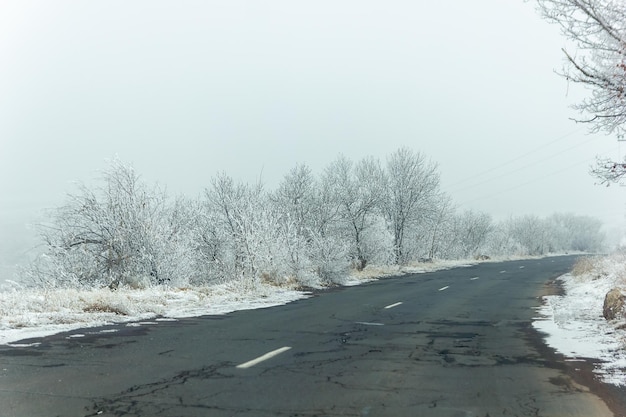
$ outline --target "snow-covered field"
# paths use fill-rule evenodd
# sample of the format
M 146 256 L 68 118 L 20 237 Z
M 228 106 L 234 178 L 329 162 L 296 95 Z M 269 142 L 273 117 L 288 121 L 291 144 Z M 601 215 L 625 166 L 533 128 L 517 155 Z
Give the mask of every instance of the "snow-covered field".
M 26 339 L 40 337 L 76 329 L 95 327 L 116 323 L 135 323 L 159 317 L 168 319 L 223 314 L 239 310 L 262 308 L 284 304 L 310 296 L 308 292 L 259 283 L 253 286 L 244 286 L 237 282 L 211 286 L 183 288 L 155 287 L 144 289 L 133 289 L 121 288 L 115 291 L 105 288 L 88 290 L 66 289 L 35 289 L 23 288 L 19 283 L 7 280 L 0 287 L 0 344 L 20 345 L 13 343 Z M 344 286 L 358 285 L 381 277 L 408 273 L 419 273 L 469 265 L 471 261 L 443 261 L 402 268 L 392 267 L 369 267 L 346 278 Z
M 539 311 L 540 316 L 533 324 L 536 329 L 547 334 L 547 344 L 572 360 L 580 358 L 592 358 L 600 361 L 595 370 L 602 381 L 626 387 L 626 330 L 619 328 L 626 324 L 625 320 L 606 321 L 602 314 L 604 298 L 607 292 L 616 287 L 626 288 L 626 255 L 622 254 L 593 260 L 592 265 L 576 274 L 567 274 L 559 278 L 565 291 L 563 296 L 544 296 L 545 304 Z

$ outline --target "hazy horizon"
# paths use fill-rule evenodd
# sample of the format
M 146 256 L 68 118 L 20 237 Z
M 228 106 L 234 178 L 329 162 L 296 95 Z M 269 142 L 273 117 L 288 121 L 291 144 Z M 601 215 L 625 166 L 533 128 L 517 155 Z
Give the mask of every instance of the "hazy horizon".
M 619 186 L 602 187 L 587 173 L 596 155 L 621 160 L 624 150 L 613 136 L 587 134 L 587 127 L 570 120 L 578 115 L 569 107 L 590 92 L 568 83 L 556 73 L 562 67 L 565 42 L 557 28 L 540 19 L 532 2 L 487 0 L 476 2 L 457 1 L 442 3 L 348 1 L 344 2 L 230 1 L 135 2 L 19 1 L 0 4 L 0 115 L 0 264 L 10 263 L 32 244 L 27 224 L 35 222 L 41 210 L 62 204 L 66 194 L 74 191 L 73 181 L 91 183 L 113 156 L 132 165 L 148 183 L 158 182 L 174 195 L 198 196 L 220 170 L 249 183 L 261 176 L 271 189 L 297 163 L 307 163 L 317 174 L 340 153 L 354 160 L 370 155 L 382 158 L 403 145 L 420 152 L 439 164 L 443 188 L 461 209 L 483 210 L 497 220 L 513 215 L 568 212 L 600 218 L 609 230 L 625 230 L 626 191 Z

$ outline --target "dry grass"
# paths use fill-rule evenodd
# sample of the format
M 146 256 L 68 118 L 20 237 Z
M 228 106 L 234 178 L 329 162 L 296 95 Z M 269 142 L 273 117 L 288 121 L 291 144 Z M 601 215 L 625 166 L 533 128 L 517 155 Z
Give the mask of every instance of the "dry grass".
M 260 274 L 260 282 L 263 284 L 272 286 L 280 288 L 292 289 L 296 289 L 300 287 L 300 285 L 295 277 L 291 276 L 279 277 L 274 274 L 264 272 Z
M 360 270 L 352 269 L 350 272 L 350 276 L 356 279 L 361 280 L 369 280 L 389 276 L 402 274 L 400 267 L 396 266 L 374 265 L 367 265 L 364 269 Z
M 579 259 L 574 266 L 572 270 L 572 275 L 577 277 L 580 276 L 592 273 L 597 267 L 597 258 L 591 257 L 586 256 Z
M 105 303 L 101 301 L 97 301 L 87 305 L 83 309 L 84 312 L 95 313 L 112 313 L 118 315 L 128 315 L 128 313 L 123 306 L 117 306 Z
M 616 282 L 620 285 L 626 288 L 626 263 L 623 259 L 622 261 L 619 265 L 619 267 L 615 268 L 615 269 L 614 273 L 616 278 Z

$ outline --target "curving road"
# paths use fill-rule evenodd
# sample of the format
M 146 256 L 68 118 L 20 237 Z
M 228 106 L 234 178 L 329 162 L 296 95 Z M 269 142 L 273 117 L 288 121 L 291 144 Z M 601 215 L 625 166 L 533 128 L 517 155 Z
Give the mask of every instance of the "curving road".
M 624 415 L 623 392 L 596 382 L 590 374 L 591 363 L 567 362 L 544 346 L 530 324 L 543 292 L 552 290 L 550 281 L 572 268 L 574 256 L 499 263 L 488 263 L 433 273 L 386 279 L 361 286 L 321 292 L 310 298 L 279 307 L 171 322 L 161 321 L 136 327 L 120 326 L 63 334 L 39 340 L 43 344 L 30 348 L 0 347 L 0 416 L 340 416 L 429 416 L 454 417 L 539 416 L 596 417 Z M 99 331 L 117 329 L 115 333 Z

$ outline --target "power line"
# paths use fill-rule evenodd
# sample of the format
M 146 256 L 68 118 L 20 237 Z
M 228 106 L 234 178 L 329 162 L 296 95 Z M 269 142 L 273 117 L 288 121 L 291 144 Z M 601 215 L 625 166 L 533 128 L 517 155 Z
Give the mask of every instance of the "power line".
M 468 186 L 462 187 L 464 190 L 474 188 L 476 187 L 503 177 L 505 177 L 541 163 L 562 155 L 564 153 L 579 147 L 597 139 L 595 138 L 591 138 L 582 142 L 548 156 L 539 160 L 532 162 L 510 171 L 502 173 L 495 177 L 488 178 L 480 182 L 472 184 Z M 462 188 L 458 187 L 451 189 L 453 190 L 448 189 L 448 192 L 453 192 Z M 522 158 L 522 156 L 515 159 L 518 160 Z
M 583 130 L 583 128 L 578 128 L 547 143 L 531 150 L 521 155 L 507 161 L 501 164 L 466 178 L 450 185 L 450 187 L 454 187 L 472 180 L 476 178 L 492 172 L 499 169 L 507 166 L 514 162 L 515 162 L 532 154 L 548 147 L 570 136 Z
M 597 157 L 592 157 L 568 166 L 566 167 L 534 179 L 511 187 L 509 187 L 505 190 L 499 191 L 495 193 L 490 194 L 468 201 L 463 202 L 462 205 L 470 204 L 478 201 L 487 200 L 496 197 L 500 195 L 505 194 L 523 187 L 530 184 L 540 181 L 544 180 L 546 178 L 556 175 L 590 161 Z M 605 155 L 615 151 L 615 149 L 611 150 L 600 155 Z

